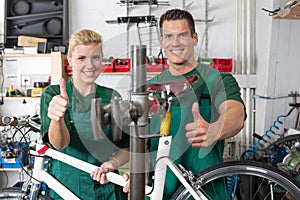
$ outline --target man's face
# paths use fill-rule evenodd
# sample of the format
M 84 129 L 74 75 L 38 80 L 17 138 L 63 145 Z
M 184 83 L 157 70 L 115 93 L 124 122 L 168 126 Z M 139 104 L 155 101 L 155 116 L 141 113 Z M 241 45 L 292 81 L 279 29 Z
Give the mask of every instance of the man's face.
M 160 39 L 160 44 L 163 49 L 170 64 L 182 65 L 183 64 L 187 62 L 190 62 L 194 60 L 194 46 L 197 44 L 198 40 L 197 32 L 192 35 L 188 25 L 187 21 L 183 19 L 184 20 L 175 20 L 165 21 L 163 22 L 162 31 L 162 35 Z

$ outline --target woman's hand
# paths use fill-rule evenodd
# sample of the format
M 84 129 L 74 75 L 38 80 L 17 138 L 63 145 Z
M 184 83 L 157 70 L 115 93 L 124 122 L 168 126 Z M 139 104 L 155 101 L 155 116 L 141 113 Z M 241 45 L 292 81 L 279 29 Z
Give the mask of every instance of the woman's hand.
M 92 171 L 90 175 L 93 180 L 97 181 L 101 184 L 107 184 L 109 182 L 106 177 L 106 173 L 115 171 L 117 169 L 117 165 L 116 167 L 113 162 L 109 161 L 108 161 L 104 163 L 94 171 L 93 172 Z
M 66 84 L 64 79 L 62 78 L 60 81 L 60 94 L 53 97 L 50 103 L 49 102 L 48 112 L 48 116 L 50 119 L 55 121 L 59 121 L 64 118 L 64 115 L 67 110 L 69 103 L 69 101 L 66 89 Z
M 122 177 L 123 177 L 125 181 L 127 181 L 126 185 L 123 187 L 123 192 L 128 193 L 130 192 L 130 179 L 129 181 L 130 177 L 130 174 L 126 172 L 124 173 L 123 173 Z

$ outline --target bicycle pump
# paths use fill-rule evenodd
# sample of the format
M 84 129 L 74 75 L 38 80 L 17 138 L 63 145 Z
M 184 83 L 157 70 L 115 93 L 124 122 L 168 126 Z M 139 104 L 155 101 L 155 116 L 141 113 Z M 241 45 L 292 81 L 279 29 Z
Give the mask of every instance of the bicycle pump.
M 130 102 L 131 100 L 130 116 L 133 122 L 129 124 L 130 128 L 130 194 L 130 200 L 140 200 L 145 198 L 145 181 L 146 159 L 146 144 L 144 136 L 148 133 L 148 93 L 146 90 L 146 45 L 131 45 L 130 48 L 131 70 L 131 87 Z

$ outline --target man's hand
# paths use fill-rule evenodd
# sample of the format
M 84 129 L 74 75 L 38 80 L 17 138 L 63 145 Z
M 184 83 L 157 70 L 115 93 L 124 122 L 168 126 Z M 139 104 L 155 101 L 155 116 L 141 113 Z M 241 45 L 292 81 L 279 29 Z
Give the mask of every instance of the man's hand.
M 69 103 L 69 101 L 66 89 L 66 83 L 64 79 L 62 78 L 60 81 L 60 94 L 53 97 L 50 103 L 49 104 L 48 113 L 48 117 L 52 120 L 57 121 L 61 121 L 59 120 L 63 119 L 65 113 L 68 107 Z
M 206 120 L 205 122 L 204 118 L 200 115 L 199 110 L 199 106 L 197 102 L 193 104 L 192 108 L 192 112 L 194 121 L 192 123 L 188 123 L 186 126 L 186 135 L 188 142 L 192 144 L 192 147 L 199 148 L 204 148 L 208 147 L 212 144 L 217 140 L 218 140 L 218 136 L 211 133 L 208 134 L 208 130 L 210 125 Z M 220 131 L 216 130 L 216 134 Z

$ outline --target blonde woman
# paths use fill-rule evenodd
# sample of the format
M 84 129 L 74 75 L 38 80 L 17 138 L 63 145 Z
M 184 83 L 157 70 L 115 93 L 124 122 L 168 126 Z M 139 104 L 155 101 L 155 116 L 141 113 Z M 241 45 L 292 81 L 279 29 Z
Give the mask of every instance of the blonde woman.
M 94 82 L 100 73 L 103 58 L 102 45 L 102 37 L 94 31 L 90 30 L 81 30 L 70 37 L 67 59 L 72 68 L 72 80 L 67 82 L 62 79 L 59 85 L 52 85 L 46 88 L 43 93 L 41 99 L 41 134 L 44 142 L 49 144 L 53 148 L 70 155 L 98 166 L 100 166 L 97 174 L 100 182 L 94 180 L 86 173 L 55 160 L 50 160 L 49 172 L 59 180 L 63 184 L 76 194 L 80 198 L 85 200 L 92 199 L 107 199 L 111 200 L 120 199 L 127 199 L 126 195 L 122 193 L 122 189 L 115 185 L 106 181 L 105 172 L 117 170 L 120 165 L 125 164 L 128 160 L 128 155 L 127 151 L 129 145 L 128 136 L 124 133 L 121 141 L 115 143 L 112 139 L 111 127 L 105 127 L 104 131 L 106 136 L 100 140 L 94 140 L 90 116 L 91 100 L 94 98 L 101 98 L 104 105 L 109 103 L 112 98 L 119 95 L 115 90 L 95 84 Z M 53 190 L 47 189 L 46 194 L 53 199 L 61 199 Z

